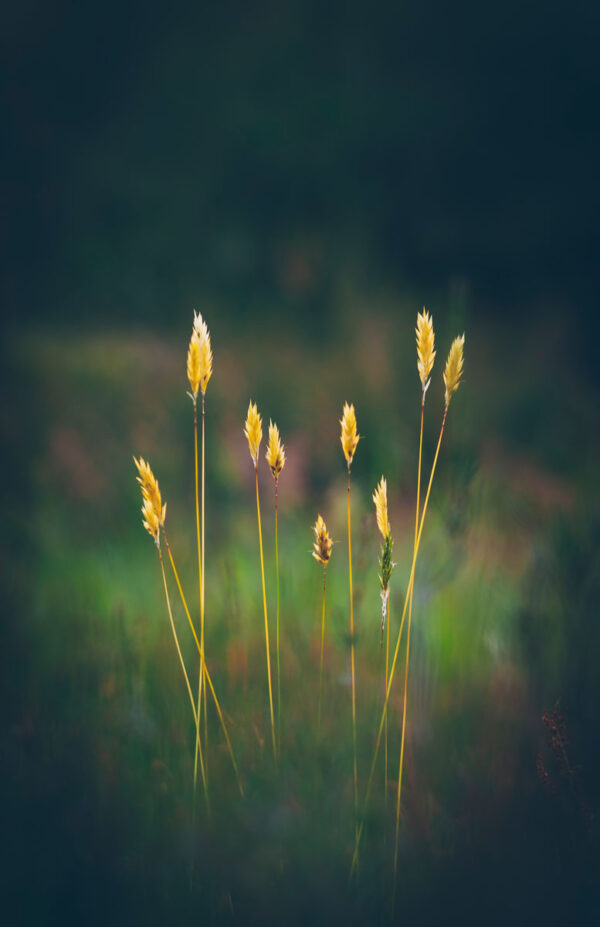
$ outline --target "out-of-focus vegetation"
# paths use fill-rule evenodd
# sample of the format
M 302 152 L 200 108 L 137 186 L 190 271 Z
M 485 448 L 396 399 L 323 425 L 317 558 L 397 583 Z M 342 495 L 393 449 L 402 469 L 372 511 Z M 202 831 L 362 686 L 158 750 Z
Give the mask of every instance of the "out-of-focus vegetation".
M 7 923 L 228 923 L 384 923 L 389 913 L 394 808 L 382 798 L 383 769 L 368 816 L 358 883 L 347 887 L 353 832 L 344 464 L 338 422 L 344 400 L 355 403 L 361 436 L 352 474 L 356 604 L 359 776 L 363 795 L 382 696 L 377 538 L 371 495 L 383 472 L 388 481 L 395 549 L 390 616 L 397 628 L 412 550 L 420 398 L 412 328 L 423 303 L 433 313 L 438 353 L 425 424 L 425 472 L 432 460 L 442 409 L 441 369 L 452 338 L 465 330 L 465 380 L 452 406 L 426 524 L 416 579 L 397 913 L 399 922 L 596 923 L 598 916 L 599 688 L 598 295 L 598 4 L 532 4 L 346 3 L 338 10 L 311 1 L 159 5 L 32 3 L 2 8 L 3 196 L 1 364 L 3 618 L 0 677 Z M 193 726 L 165 612 L 156 554 L 141 525 L 132 454 L 150 459 L 168 504 L 169 534 L 191 604 L 196 601 L 192 422 L 184 371 L 193 309 L 204 313 L 214 342 L 215 370 L 207 395 L 207 653 L 243 771 L 247 798 L 241 802 L 214 717 L 210 721 L 212 819 L 192 802 Z M 281 479 L 282 755 L 280 777 L 272 771 L 252 468 L 241 428 L 250 398 L 279 424 L 289 457 Z M 336 543 L 328 573 L 324 738 L 315 743 L 322 573 L 310 556 L 313 523 L 320 510 Z M 263 461 L 261 480 L 269 604 L 274 617 L 272 481 Z M 390 714 L 390 780 L 395 779 L 401 712 L 399 676 Z M 178 602 L 175 614 L 191 670 L 196 658 Z
M 196 590 L 191 403 L 185 395 L 185 340 L 141 330 L 82 336 L 37 331 L 13 342 L 11 377 L 23 390 L 5 415 L 15 453 L 15 496 L 7 511 L 3 547 L 10 592 L 5 706 L 11 705 L 6 751 L 12 834 L 12 902 L 25 918 L 40 919 L 49 909 L 66 922 L 204 917 L 215 922 L 303 922 L 310 917 L 359 923 L 382 921 L 389 912 L 394 794 L 384 800 L 382 766 L 369 812 L 358 885 L 348 890 L 348 870 L 353 841 L 344 465 L 337 424 L 343 399 L 355 401 L 361 440 L 353 469 L 360 791 L 363 795 L 382 695 L 378 547 L 371 494 L 382 471 L 388 477 L 397 566 L 392 581 L 392 627 L 397 628 L 412 550 L 419 400 L 411 311 L 400 303 L 397 313 L 369 319 L 350 313 L 341 339 L 236 332 L 217 317 L 212 325 L 215 371 L 207 396 L 207 653 L 243 773 L 247 798 L 240 800 L 215 718 L 210 725 L 211 821 L 192 803 L 193 723 L 170 635 L 154 546 L 141 527 L 132 452 L 150 458 L 167 501 L 169 536 L 192 604 Z M 452 407 L 417 573 L 397 914 L 435 921 L 450 904 L 491 923 L 544 910 L 588 912 L 595 901 L 598 696 L 597 672 L 598 502 L 590 460 L 597 447 L 590 427 L 594 396 L 563 390 L 558 404 L 545 402 L 528 362 L 539 332 L 523 330 L 519 353 L 510 357 L 503 335 L 466 314 L 466 377 Z M 280 776 L 272 769 L 252 469 L 242 427 L 249 396 L 280 425 L 289 458 L 280 482 L 280 539 L 283 684 Z M 316 511 L 323 511 L 336 544 L 329 570 L 323 742 L 315 742 L 322 573 L 309 554 Z M 445 317 L 434 313 L 439 353 L 426 411 L 425 469 L 430 465 L 442 411 L 441 362 L 451 338 Z M 571 775 L 564 775 L 548 745 L 542 715 L 559 699 L 566 718 Z M 274 615 L 272 480 L 263 460 L 261 479 L 269 603 Z M 390 779 L 395 781 L 401 707 L 400 674 L 391 700 Z M 175 613 L 190 668 L 196 660 L 179 603 Z M 550 368 L 560 362 L 559 344 L 545 356 Z

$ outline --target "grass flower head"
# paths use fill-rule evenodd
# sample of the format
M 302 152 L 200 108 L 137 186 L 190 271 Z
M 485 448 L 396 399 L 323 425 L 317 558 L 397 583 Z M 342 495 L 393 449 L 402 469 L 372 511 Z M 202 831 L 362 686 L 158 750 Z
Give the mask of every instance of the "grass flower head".
M 355 409 L 353 404 L 344 403 L 343 412 L 343 416 L 340 421 L 341 427 L 341 434 L 340 438 L 343 450 L 349 468 L 361 436 L 357 432 Z
M 390 533 L 390 528 L 388 516 L 387 491 L 387 482 L 383 475 L 372 497 L 376 508 L 376 516 L 378 528 L 384 540 Z
M 443 376 L 445 387 L 445 402 L 446 408 L 448 408 L 451 397 L 458 388 L 460 384 L 463 371 L 463 352 L 465 337 L 464 334 L 455 338 L 450 349 Z
M 276 425 L 270 421 L 269 426 L 269 440 L 266 455 L 267 462 L 271 470 L 274 479 L 278 480 L 280 474 L 285 464 L 286 457 L 284 445 L 281 443 L 279 431 Z
M 433 322 L 430 314 L 423 307 L 423 312 L 418 314 L 417 320 L 416 335 L 418 362 L 418 370 L 422 385 L 423 392 L 425 392 L 429 384 L 429 380 L 435 359 Z
M 257 405 L 250 401 L 244 429 L 244 433 L 248 441 L 250 453 L 256 468 L 258 465 L 259 452 L 263 434 L 262 429 L 262 421 L 257 409 Z
M 134 462 L 138 470 L 138 477 L 136 478 L 140 485 L 143 499 L 142 514 L 144 527 L 154 539 L 158 547 L 160 540 L 160 528 L 164 525 L 166 516 L 166 505 L 162 501 L 159 485 L 148 463 L 141 456 L 138 461 L 134 456 Z
M 325 523 L 321 515 L 319 514 L 315 523 L 314 528 L 315 537 L 314 548 L 312 552 L 313 557 L 324 566 L 327 566 L 331 556 L 333 542 L 329 534 Z
M 192 340 L 196 340 L 198 347 L 198 369 L 199 387 L 202 393 L 206 392 L 207 385 L 212 374 L 213 360 L 210 335 L 207 326 L 200 313 L 194 313 L 194 323 L 192 336 Z

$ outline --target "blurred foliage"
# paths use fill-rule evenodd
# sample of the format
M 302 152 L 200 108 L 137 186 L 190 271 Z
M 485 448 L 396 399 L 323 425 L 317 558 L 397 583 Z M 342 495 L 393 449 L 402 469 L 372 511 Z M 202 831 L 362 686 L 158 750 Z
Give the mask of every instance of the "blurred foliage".
M 168 504 L 169 535 L 191 604 L 196 599 L 191 406 L 185 395 L 185 342 L 144 331 L 22 336 L 12 344 L 4 375 L 20 385 L 19 401 L 4 413 L 14 450 L 15 495 L 5 515 L 17 534 L 2 543 L 10 577 L 4 704 L 10 721 L 4 754 L 14 837 L 11 898 L 24 923 L 38 921 L 49 908 L 65 922 L 105 923 L 108 918 L 162 921 L 196 912 L 210 922 L 303 923 L 307 919 L 383 922 L 389 913 L 393 796 L 384 803 L 382 762 L 368 816 L 359 885 L 346 887 L 353 832 L 348 660 L 344 469 L 338 423 L 343 399 L 355 400 L 361 441 L 353 470 L 360 777 L 364 789 L 382 691 L 377 534 L 370 496 L 382 471 L 388 477 L 397 566 L 392 579 L 391 622 L 397 630 L 411 555 L 419 398 L 410 318 L 399 333 L 386 312 L 317 347 L 276 332 L 267 340 L 214 327 L 215 372 L 207 397 L 207 652 L 244 776 L 247 798 L 240 801 L 215 719 L 210 719 L 212 819 L 191 801 L 193 727 L 169 631 L 154 547 L 141 528 L 132 452 L 150 458 Z M 401 839 L 398 914 L 435 922 L 441 905 L 460 907 L 463 919 L 494 922 L 548 908 L 548 879 L 560 880 L 562 897 L 551 904 L 558 912 L 593 910 L 596 851 L 598 681 L 595 669 L 598 503 L 587 460 L 598 440 L 586 430 L 594 398 L 551 407 L 552 427 L 525 437 L 521 425 L 530 407 L 519 357 L 506 378 L 500 339 L 478 324 L 467 330 L 466 381 L 454 398 L 419 562 L 415 597 L 405 798 Z M 276 417 L 289 454 L 280 489 L 282 597 L 283 726 L 281 776 L 271 770 L 252 468 L 242 428 L 249 393 L 266 419 Z M 562 697 L 571 754 L 588 815 L 584 822 L 539 780 L 535 759 L 546 749 L 542 713 Z M 329 569 L 324 740 L 315 742 L 321 575 L 310 554 L 315 511 L 324 513 L 336 544 Z M 273 606 L 272 481 L 263 460 L 261 480 L 269 600 Z M 441 416 L 440 359 L 426 406 L 425 468 L 429 467 Z M 399 683 L 391 700 L 390 779 L 395 780 L 402 704 Z M 190 669 L 195 657 L 173 586 L 176 617 Z M 560 431 L 578 430 L 580 453 L 561 455 Z M 450 339 L 442 320 L 438 340 L 439 359 Z M 523 353 L 537 332 L 523 330 Z M 38 891 L 25 892 L 33 871 Z

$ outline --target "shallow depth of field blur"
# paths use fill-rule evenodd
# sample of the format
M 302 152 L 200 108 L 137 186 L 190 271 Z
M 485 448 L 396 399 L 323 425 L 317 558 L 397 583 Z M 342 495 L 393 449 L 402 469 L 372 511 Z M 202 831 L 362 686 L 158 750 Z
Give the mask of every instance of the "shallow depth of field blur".
M 344 401 L 354 402 L 361 439 L 352 469 L 359 789 L 362 804 L 382 700 L 377 534 L 371 495 L 382 473 L 388 480 L 395 567 L 391 587 L 392 641 L 397 632 L 412 556 L 420 396 L 413 327 L 423 304 L 433 315 L 438 353 L 426 405 L 423 473 L 428 476 L 443 410 L 442 368 L 453 336 L 465 332 L 465 379 L 452 401 L 416 571 L 397 897 L 397 923 L 596 923 L 599 915 L 600 691 L 597 311 L 599 274 L 592 245 L 598 206 L 596 11 L 555 2 L 541 11 L 512 2 L 499 8 L 467 4 L 450 19 L 437 3 L 366 10 L 352 2 L 330 17 L 318 4 L 183 6 L 180 19 L 152 6 L 142 21 L 111 3 L 96 12 L 34 4 L 2 13 L 11 148 L 5 181 L 10 230 L 3 253 L 3 503 L 2 782 L 7 858 L 3 872 L 6 923 L 384 924 L 390 921 L 395 792 L 402 707 L 402 658 L 390 702 L 390 792 L 385 799 L 380 756 L 356 881 L 347 882 L 354 837 L 345 474 L 338 424 Z M 197 615 L 192 408 L 184 364 L 195 309 L 202 312 L 211 333 L 215 368 L 206 396 L 206 653 L 241 769 L 246 796 L 240 799 L 216 718 L 209 715 L 210 820 L 192 794 L 194 724 L 170 633 L 155 547 L 142 527 L 132 454 L 149 459 L 168 505 L 167 529 L 189 601 Z M 279 425 L 288 455 L 279 490 L 282 694 L 279 775 L 271 755 L 253 469 L 242 429 L 250 398 Z M 322 570 L 310 556 L 313 522 L 320 511 L 335 541 L 328 579 L 322 739 L 316 739 Z M 269 620 L 275 641 L 273 486 L 262 445 L 260 479 Z M 174 612 L 189 670 L 197 673 L 196 654 L 173 583 Z

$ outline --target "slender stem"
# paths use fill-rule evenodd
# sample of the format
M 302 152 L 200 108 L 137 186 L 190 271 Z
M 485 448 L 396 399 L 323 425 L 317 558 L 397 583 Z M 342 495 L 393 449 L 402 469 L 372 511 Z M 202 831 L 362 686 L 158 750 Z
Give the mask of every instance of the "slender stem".
M 241 795 L 243 796 L 243 789 L 239 775 L 239 772 L 228 733 L 221 707 L 214 688 L 208 667 L 204 659 L 204 653 L 201 647 L 187 604 L 166 534 L 163 527 L 163 535 L 166 547 L 180 596 L 188 622 L 190 626 L 198 652 L 204 664 L 204 670 L 207 682 L 210 689 L 229 752 L 233 767 L 236 775 L 238 787 Z
M 197 542 L 198 570 L 199 594 L 200 611 L 202 614 L 202 589 L 203 585 L 202 578 L 201 548 L 200 527 L 199 504 L 198 446 L 197 400 L 193 399 L 194 423 L 194 451 L 195 473 L 195 507 Z M 196 743 L 195 748 L 194 771 L 194 790 L 195 790 L 197 778 L 198 760 L 200 748 L 200 726 L 202 695 L 203 661 L 201 656 L 200 661 L 198 681 L 197 715 Z
M 396 891 L 400 813 L 402 781 L 407 709 L 407 695 L 411 628 L 414 587 L 414 581 L 409 600 L 404 690 L 402 727 L 396 805 L 395 838 L 393 877 L 392 909 L 394 908 Z M 422 394 L 420 429 L 416 507 L 413 558 L 415 555 L 418 535 L 420 502 L 422 460 L 425 390 Z
M 323 664 L 324 648 L 325 616 L 326 594 L 326 567 L 324 564 L 323 575 L 323 586 L 322 609 L 321 642 L 320 662 L 319 685 L 318 721 L 318 738 L 320 735 L 321 718 L 322 696 Z
M 206 585 L 205 566 L 205 393 L 203 390 L 202 395 L 202 441 L 201 486 L 201 543 L 202 557 L 201 572 L 202 576 L 201 597 L 201 646 L 204 655 L 205 652 L 205 640 L 204 636 L 205 620 L 205 589 Z M 204 717 L 204 738 L 206 754 L 207 768 L 208 766 L 208 741 L 207 718 L 206 681 L 203 663 L 202 668 L 202 678 Z
M 159 546 L 158 552 L 162 575 L 168 611 L 171 627 L 177 652 L 185 680 L 195 723 L 197 728 L 198 722 L 197 713 L 191 688 L 188 675 L 185 667 L 173 618 L 163 560 L 162 553 Z M 201 746 L 200 748 L 200 758 L 201 772 L 204 788 L 205 799 L 208 813 L 210 811 L 207 782 L 205 772 L 204 761 Z
M 260 555 L 261 571 L 263 598 L 265 625 L 265 635 L 266 651 L 269 697 L 273 752 L 275 765 L 277 766 L 277 755 L 272 690 L 269 637 L 267 607 L 265 582 L 263 548 L 259 497 L 258 474 L 258 468 L 255 462 L 256 490 L 257 512 Z
M 354 805 L 355 829 L 355 837 L 357 836 L 358 820 L 358 792 L 357 759 L 356 714 L 355 658 L 354 623 L 352 570 L 351 527 L 351 504 L 350 497 L 351 479 L 350 464 L 348 464 L 347 493 L 348 548 L 349 568 L 350 621 L 351 655 L 351 672 L 352 706 L 353 750 Z
M 390 620 L 391 594 L 388 594 L 387 605 L 387 615 L 386 644 L 385 667 L 385 688 L 387 688 L 389 669 L 389 654 L 390 632 Z M 386 805 L 387 803 L 388 781 L 388 713 L 386 707 L 385 716 L 385 742 L 384 747 L 385 751 L 384 798 Z
M 276 477 L 275 482 L 275 546 L 276 568 L 276 585 L 277 593 L 276 600 L 277 604 L 276 627 L 277 672 L 277 738 L 279 745 L 279 749 L 281 749 L 281 684 L 280 661 L 280 627 L 279 623 L 280 611 L 280 595 L 279 572 L 278 541 L 278 480 Z
M 407 591 L 393 658 L 387 686 L 385 699 L 367 786 L 364 809 L 355 844 L 351 870 L 352 876 L 358 861 L 358 849 L 364 826 L 365 818 L 372 786 L 374 772 L 378 755 L 384 725 L 384 721 L 395 671 L 409 598 L 413 587 L 415 567 L 434 476 L 446 422 L 448 406 L 445 409 L 425 499 L 416 544 L 414 548 L 413 558 Z

